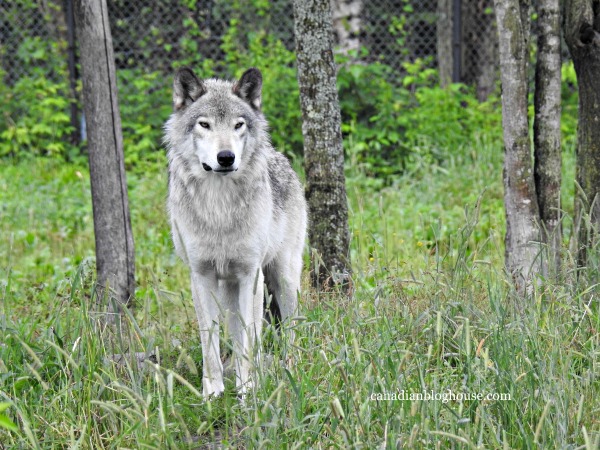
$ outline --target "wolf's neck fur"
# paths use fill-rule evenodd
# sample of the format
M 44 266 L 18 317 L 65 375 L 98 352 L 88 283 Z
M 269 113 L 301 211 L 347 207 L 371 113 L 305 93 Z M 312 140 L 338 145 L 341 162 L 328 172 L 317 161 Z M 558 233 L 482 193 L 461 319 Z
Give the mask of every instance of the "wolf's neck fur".
M 265 186 L 270 193 L 267 164 L 257 160 L 266 156 L 255 153 L 238 173 L 223 176 L 213 173 L 201 173 L 205 171 L 198 163 L 194 163 L 179 155 L 172 158 L 169 163 L 169 189 L 179 191 L 178 204 L 173 206 L 184 209 L 186 214 L 204 229 L 209 229 L 225 232 L 230 228 L 244 224 L 251 220 L 249 216 L 257 201 L 257 192 L 265 193 Z M 220 215 L 214 212 L 220 210 Z

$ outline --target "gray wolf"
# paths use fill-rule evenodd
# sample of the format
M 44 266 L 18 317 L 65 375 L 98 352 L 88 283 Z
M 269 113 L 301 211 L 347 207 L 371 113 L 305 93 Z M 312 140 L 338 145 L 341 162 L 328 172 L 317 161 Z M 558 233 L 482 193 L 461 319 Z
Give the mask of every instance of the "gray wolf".
M 257 68 L 248 69 L 237 82 L 214 79 L 201 80 L 188 67 L 176 71 L 173 88 L 173 112 L 165 126 L 169 173 L 169 184 L 167 205 L 176 253 L 190 267 L 192 295 L 199 324 L 203 356 L 203 396 L 218 395 L 224 391 L 222 362 L 220 356 L 219 323 L 223 319 L 232 339 L 236 386 L 242 395 L 252 386 L 251 372 L 259 354 L 264 307 L 264 282 L 283 321 L 296 315 L 307 219 L 303 189 L 287 158 L 272 148 L 265 118 L 261 111 L 262 75 Z

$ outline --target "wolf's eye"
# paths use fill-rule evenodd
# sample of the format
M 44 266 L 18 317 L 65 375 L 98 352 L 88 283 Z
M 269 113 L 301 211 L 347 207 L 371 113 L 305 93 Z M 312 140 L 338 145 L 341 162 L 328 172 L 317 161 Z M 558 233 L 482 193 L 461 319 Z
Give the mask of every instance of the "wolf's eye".
M 209 123 L 203 121 L 199 121 L 198 123 L 202 128 L 209 129 L 210 127 Z
M 244 123 L 245 122 L 239 122 L 235 124 L 234 128 L 237 130 L 238 130 L 243 127 Z

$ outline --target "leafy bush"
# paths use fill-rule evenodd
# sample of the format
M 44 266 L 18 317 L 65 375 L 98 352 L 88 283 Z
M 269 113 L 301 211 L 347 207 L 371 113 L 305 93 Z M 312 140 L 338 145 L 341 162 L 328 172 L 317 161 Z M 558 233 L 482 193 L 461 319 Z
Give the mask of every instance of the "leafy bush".
M 62 50 L 64 43 L 43 41 L 38 37 L 24 39 L 14 56 L 14 65 L 35 66 L 28 76 L 19 78 L 12 86 L 6 85 L 4 72 L 0 69 L 0 101 L 3 105 L 2 116 L 0 120 L 0 157 L 60 156 L 65 157 L 70 156 L 77 150 L 68 141 L 67 137 L 73 130 L 68 113 L 70 102 L 68 79 L 64 61 L 56 57 Z
M 145 72 L 140 69 L 122 69 L 117 72 L 119 87 L 119 108 L 121 113 L 125 164 L 129 168 L 137 167 L 143 169 L 146 163 L 154 163 L 162 159 L 163 151 L 161 147 L 161 141 L 163 133 L 163 124 L 171 112 L 171 95 L 170 86 L 165 84 L 165 78 L 160 72 Z
M 389 81 L 392 69 L 377 63 L 366 65 L 343 65 L 338 77 L 343 124 L 350 161 L 366 175 L 380 178 L 399 174 L 420 164 L 440 164 L 474 142 L 481 133 L 501 134 L 501 110 L 495 97 L 481 104 L 471 89 L 458 83 L 443 89 L 437 84 L 437 71 L 426 67 L 423 61 L 417 61 L 413 64 L 405 64 L 406 75 L 401 80 L 401 86 L 395 86 Z
M 3 116 L 3 122 L 0 126 L 0 156 L 66 156 L 71 149 L 66 137 L 73 130 L 67 112 L 70 102 L 64 95 L 67 90 L 66 83 L 52 81 L 43 77 L 26 77 L 19 80 L 11 90 L 0 83 L 0 99 L 4 106 Z

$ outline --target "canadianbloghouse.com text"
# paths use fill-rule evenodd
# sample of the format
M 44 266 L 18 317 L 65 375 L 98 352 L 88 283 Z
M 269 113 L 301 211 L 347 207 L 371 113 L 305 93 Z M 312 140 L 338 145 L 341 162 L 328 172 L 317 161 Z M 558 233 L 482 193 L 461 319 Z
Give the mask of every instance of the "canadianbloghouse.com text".
M 487 393 L 475 392 L 456 392 L 449 390 L 438 392 L 431 390 L 426 390 L 414 392 L 402 389 L 398 389 L 394 391 L 374 392 L 370 394 L 370 400 L 375 401 L 440 401 L 443 403 L 469 401 L 508 401 L 512 400 L 510 393 L 499 393 L 491 392 Z

